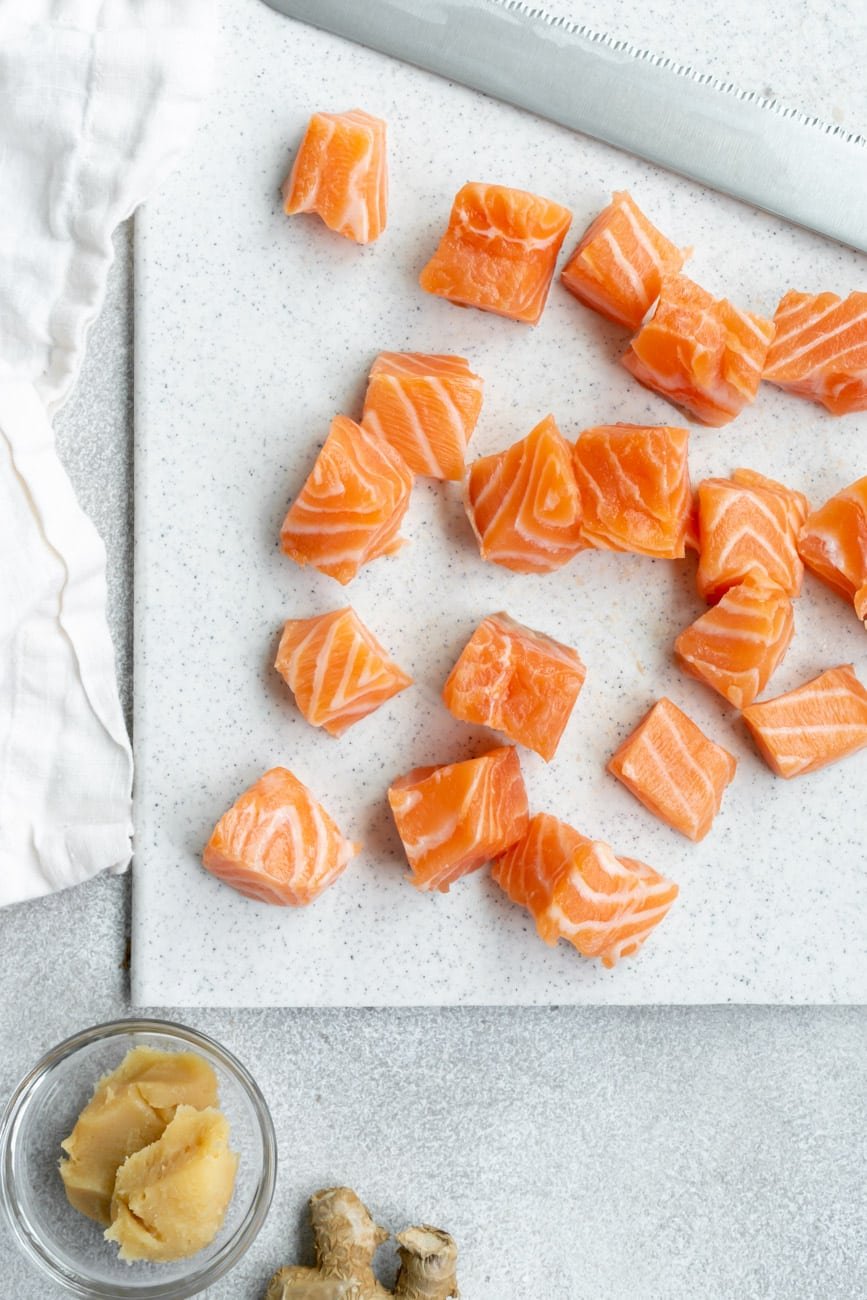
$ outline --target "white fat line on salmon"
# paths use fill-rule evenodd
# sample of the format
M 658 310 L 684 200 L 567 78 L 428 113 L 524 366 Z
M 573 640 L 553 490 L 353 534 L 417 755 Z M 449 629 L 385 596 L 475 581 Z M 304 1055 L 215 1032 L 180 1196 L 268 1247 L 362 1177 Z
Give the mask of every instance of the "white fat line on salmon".
M 638 271 L 625 255 L 616 239 L 610 230 L 606 229 L 602 233 L 602 239 L 609 248 L 613 256 L 615 264 L 622 272 L 638 298 L 642 302 L 646 301 L 648 296 L 646 287 Z
M 785 359 L 785 365 L 790 366 L 799 359 L 807 356 L 817 349 L 825 347 L 830 340 L 842 334 L 867 320 L 867 310 L 854 318 L 848 318 L 833 329 L 821 335 L 818 339 L 804 344 L 787 355 Z M 827 365 L 837 360 L 839 355 L 845 355 L 854 348 L 849 348 L 837 355 L 833 354 L 829 357 L 821 360 L 821 365 Z M 844 307 L 846 303 L 841 303 L 840 308 Z
M 811 313 L 803 320 L 799 321 L 789 330 L 782 332 L 778 331 L 774 337 L 770 351 L 772 357 L 785 341 L 802 333 L 807 329 L 811 329 L 822 320 L 844 304 L 839 299 L 817 313 Z M 774 320 L 778 320 L 794 311 L 804 311 L 804 305 L 800 304 L 791 309 L 789 313 L 784 313 L 782 317 L 778 312 Z

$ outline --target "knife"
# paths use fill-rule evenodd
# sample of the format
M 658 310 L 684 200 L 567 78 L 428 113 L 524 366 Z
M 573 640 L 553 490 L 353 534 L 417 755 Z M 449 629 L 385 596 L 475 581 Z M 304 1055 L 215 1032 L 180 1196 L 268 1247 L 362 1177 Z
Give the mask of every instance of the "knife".
M 755 92 L 746 92 L 690 67 L 515 0 L 266 0 L 272 7 L 289 16 L 440 75 L 595 138 L 861 251 L 867 251 L 867 137 L 805 114 Z

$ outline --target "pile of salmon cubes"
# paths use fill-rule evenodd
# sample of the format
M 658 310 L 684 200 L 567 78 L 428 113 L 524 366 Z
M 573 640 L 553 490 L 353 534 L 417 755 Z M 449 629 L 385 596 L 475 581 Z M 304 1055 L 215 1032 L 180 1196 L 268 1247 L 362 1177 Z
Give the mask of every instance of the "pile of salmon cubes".
M 361 422 L 339 414 L 281 529 L 284 554 L 347 585 L 369 563 L 395 553 L 416 476 L 463 482 L 465 507 L 483 561 L 528 575 L 553 572 L 588 547 L 672 559 L 698 552 L 697 585 L 710 608 L 678 636 L 673 649 L 681 666 L 741 712 L 761 754 L 781 778 L 810 772 L 867 746 L 867 692 L 849 665 L 835 666 L 786 694 L 758 703 L 793 636 L 793 609 L 806 565 L 867 620 L 867 476 L 812 513 L 803 495 L 746 468 L 690 487 L 687 428 L 617 424 L 588 429 L 570 446 L 550 414 L 517 443 L 466 466 L 466 454 L 483 402 L 483 382 L 463 357 L 383 352 L 371 368 Z M 444 704 L 459 720 L 492 728 L 510 742 L 470 760 L 414 770 L 396 778 L 386 793 L 416 889 L 442 891 L 490 861 L 494 879 L 515 903 L 529 910 L 545 943 L 566 939 L 583 955 L 610 966 L 636 951 L 675 900 L 679 888 L 643 862 L 623 857 L 547 812 L 530 816 L 519 756 L 521 746 L 551 761 L 585 680 L 585 668 L 576 650 L 499 612 L 481 621 L 441 689 Z M 626 192 L 616 194 L 587 230 L 562 271 L 562 283 L 579 301 L 633 333 L 622 363 L 636 379 L 703 424 L 722 426 L 754 400 L 762 379 L 840 413 L 867 410 L 867 294 L 786 293 L 770 321 L 713 296 L 681 273 L 688 254 L 660 233 Z M 552 200 L 498 185 L 471 183 L 459 190 L 441 243 L 419 276 L 423 290 L 533 326 L 542 314 L 572 214 Z M 244 893 L 272 904 L 306 905 L 337 879 L 357 850 L 293 773 L 277 767 L 260 778 L 219 821 L 202 859 L 208 870 Z M 286 623 L 275 664 L 307 722 L 338 736 L 413 682 L 354 611 L 347 607 Z M 611 757 L 608 770 L 653 814 L 695 842 L 709 834 L 737 761 L 667 698 L 660 698 Z M 361 244 L 377 238 L 387 225 L 386 123 L 359 110 L 314 114 L 282 191 L 286 213 L 315 212 L 332 230 Z

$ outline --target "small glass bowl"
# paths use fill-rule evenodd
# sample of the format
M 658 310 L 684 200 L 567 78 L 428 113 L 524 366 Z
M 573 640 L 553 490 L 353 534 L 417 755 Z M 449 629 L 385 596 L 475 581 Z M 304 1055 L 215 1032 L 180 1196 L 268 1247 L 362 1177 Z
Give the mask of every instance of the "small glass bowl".
M 0 1122 L 0 1204 L 23 1251 L 39 1269 L 70 1294 L 88 1300 L 181 1300 L 199 1293 L 231 1269 L 253 1243 L 269 1210 L 276 1178 L 276 1139 L 268 1108 L 256 1083 L 237 1059 L 215 1041 L 190 1028 L 156 1020 L 122 1020 L 96 1026 L 67 1039 L 46 1054 L 17 1087 Z M 220 1106 L 231 1125 L 230 1146 L 239 1156 L 237 1179 L 225 1222 L 214 1242 L 191 1258 L 172 1263 L 127 1263 L 118 1259 L 116 1245 L 103 1241 L 102 1227 L 70 1207 L 58 1171 L 61 1139 L 68 1135 L 101 1075 L 115 1068 L 132 1047 L 144 1045 L 162 1050 L 192 1050 L 207 1061 L 217 1074 Z

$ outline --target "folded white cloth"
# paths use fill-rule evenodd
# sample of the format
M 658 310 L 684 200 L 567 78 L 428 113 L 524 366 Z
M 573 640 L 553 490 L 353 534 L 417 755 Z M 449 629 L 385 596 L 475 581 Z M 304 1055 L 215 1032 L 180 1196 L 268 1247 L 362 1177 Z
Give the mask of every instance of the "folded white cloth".
M 80 507 L 55 450 L 50 418 L 69 394 L 81 364 L 88 329 L 100 308 L 112 255 L 111 234 L 166 174 L 189 141 L 211 78 L 215 22 L 213 0 L 0 0 L 0 904 L 19 901 L 74 884 L 106 868 L 121 870 L 130 860 L 132 759 L 117 692 L 113 651 L 105 619 L 105 555 L 101 540 Z

